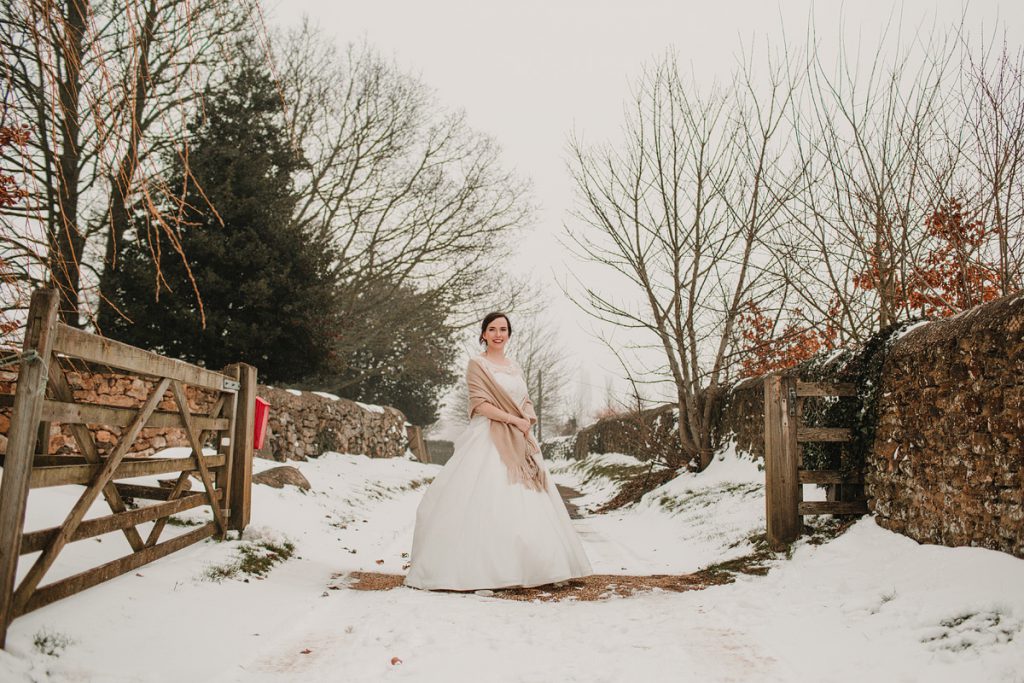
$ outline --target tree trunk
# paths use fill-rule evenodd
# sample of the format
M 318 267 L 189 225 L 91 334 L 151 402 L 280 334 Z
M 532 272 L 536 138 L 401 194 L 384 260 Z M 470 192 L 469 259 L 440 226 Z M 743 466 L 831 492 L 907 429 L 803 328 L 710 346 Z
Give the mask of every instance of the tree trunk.
M 103 264 L 99 285 L 98 319 L 101 333 L 108 325 L 107 316 L 118 314 L 106 303 L 111 294 L 110 279 L 117 266 L 117 255 L 130 222 L 128 203 L 134 177 L 138 168 L 138 148 L 143 132 L 141 124 L 145 110 L 150 83 L 149 56 L 158 8 L 157 0 L 150 0 L 139 45 L 139 55 L 135 73 L 134 102 L 127 150 L 119 163 L 115 177 L 111 177 L 110 188 L 109 212 L 110 228 L 107 234 Z
M 81 147 L 79 138 L 81 127 L 79 104 L 82 63 L 82 44 L 89 8 L 88 0 L 69 0 L 66 7 L 67 14 L 64 20 L 63 54 L 64 74 L 59 87 L 60 112 L 57 118 L 63 123 L 58 199 L 60 216 L 54 227 L 56 234 L 51 234 L 50 277 L 60 295 L 60 315 L 66 324 L 80 328 L 79 299 L 81 268 L 80 261 L 85 244 L 85 238 L 78 225 L 78 208 Z

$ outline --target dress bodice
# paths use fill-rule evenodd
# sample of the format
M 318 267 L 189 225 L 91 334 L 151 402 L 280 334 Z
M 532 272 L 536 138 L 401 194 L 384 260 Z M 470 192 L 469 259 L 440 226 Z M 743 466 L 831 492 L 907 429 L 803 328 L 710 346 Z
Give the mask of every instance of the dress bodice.
M 528 389 L 519 367 L 509 359 L 508 365 L 500 365 L 491 361 L 481 354 L 478 358 L 482 361 L 498 383 L 518 405 L 528 396 Z

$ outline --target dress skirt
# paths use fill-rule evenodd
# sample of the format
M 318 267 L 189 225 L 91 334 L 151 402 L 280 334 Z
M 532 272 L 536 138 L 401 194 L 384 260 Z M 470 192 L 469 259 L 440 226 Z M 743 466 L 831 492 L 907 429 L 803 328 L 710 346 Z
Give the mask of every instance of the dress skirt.
M 562 500 L 550 476 L 546 491 L 539 492 L 517 483 L 509 483 L 507 470 L 490 436 L 490 420 L 477 414 L 454 445 L 454 454 L 427 489 L 418 508 L 409 570 L 405 584 L 424 589 L 470 590 L 537 586 L 589 575 L 592 569 Z M 538 463 L 546 470 L 542 457 L 537 454 Z

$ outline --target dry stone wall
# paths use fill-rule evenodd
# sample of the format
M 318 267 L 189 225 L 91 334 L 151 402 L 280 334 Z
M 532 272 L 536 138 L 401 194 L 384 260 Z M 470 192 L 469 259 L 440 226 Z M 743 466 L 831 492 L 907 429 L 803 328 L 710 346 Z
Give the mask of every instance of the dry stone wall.
M 954 546 L 971 545 L 991 548 L 1024 557 L 1024 295 L 992 302 L 956 317 L 915 328 L 894 345 L 883 367 L 882 393 L 877 430 L 866 474 L 867 491 L 879 525 L 924 542 Z
M 353 401 L 311 392 L 293 392 L 260 385 L 257 394 L 271 404 L 267 438 L 257 456 L 277 460 L 304 460 L 328 450 L 364 454 L 373 457 L 393 457 L 403 455 L 408 445 L 404 415 L 395 408 L 362 405 Z M 78 371 L 65 373 L 78 401 L 118 407 L 138 408 L 154 388 L 155 382 L 137 377 L 107 372 Z M 167 447 L 188 445 L 183 429 L 145 428 L 128 455 L 142 457 Z M 52 424 L 48 452 L 57 454 L 77 452 L 77 446 L 67 426 Z M 119 439 L 122 429 L 117 427 L 90 425 L 100 453 L 108 453 Z M 191 413 L 198 414 L 208 413 L 216 399 L 212 392 L 186 387 Z M 0 408 L 0 452 L 5 452 L 11 411 Z M 0 394 L 13 394 L 16 386 L 16 372 L 0 372 Z M 159 406 L 160 410 L 177 411 L 177 405 L 168 397 Z
M 139 408 L 156 386 L 156 381 L 122 374 L 84 371 L 66 371 L 65 376 L 77 401 L 122 408 Z M 167 447 L 188 445 L 187 437 L 183 429 L 144 428 L 127 455 L 131 457 L 143 457 Z M 68 427 L 60 424 L 52 424 L 48 452 L 54 454 L 64 454 L 78 452 L 77 445 Z M 103 455 L 109 453 L 120 438 L 123 428 L 103 425 L 90 425 L 99 453 Z M 186 395 L 192 414 L 204 414 L 211 410 L 216 399 L 212 392 L 186 386 Z M 14 394 L 17 382 L 17 373 L 10 371 L 0 372 L 0 394 Z M 0 410 L 0 452 L 6 452 L 7 434 L 9 427 L 10 409 Z M 178 406 L 169 393 L 156 409 L 163 411 L 178 411 Z
M 578 433 L 573 446 L 575 459 L 583 459 L 590 453 L 623 453 L 644 461 L 656 459 L 666 462 L 684 462 L 685 458 L 677 445 L 678 413 L 675 404 L 668 404 L 641 412 L 602 419 Z
M 746 453 L 755 458 L 764 459 L 764 381 L 762 377 L 744 380 L 731 387 L 725 396 L 719 424 L 720 440 L 724 442 L 734 441 L 738 452 Z
M 395 408 L 362 405 L 354 401 L 311 392 L 292 393 L 291 391 L 261 386 L 258 395 L 270 403 L 271 409 L 266 442 L 257 455 L 278 461 L 301 460 L 317 456 L 326 451 L 363 454 L 373 457 L 393 457 L 405 454 L 408 444 L 404 415 Z

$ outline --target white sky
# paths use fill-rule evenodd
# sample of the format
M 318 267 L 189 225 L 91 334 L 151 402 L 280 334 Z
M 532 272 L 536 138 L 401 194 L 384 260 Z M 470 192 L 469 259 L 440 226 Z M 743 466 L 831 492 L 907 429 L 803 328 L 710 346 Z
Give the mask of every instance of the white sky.
M 901 3 L 866 0 L 850 3 L 791 0 L 776 3 L 751 0 L 522 0 L 495 2 L 488 0 L 272 0 L 267 20 L 271 26 L 291 25 L 307 14 L 342 44 L 364 40 L 435 89 L 443 105 L 466 110 L 471 126 L 494 137 L 503 148 L 505 164 L 532 180 L 540 208 L 535 226 L 525 235 L 515 270 L 532 273 L 550 284 L 553 313 L 561 322 L 560 338 L 587 366 L 593 401 L 603 400 L 606 374 L 618 375 L 615 360 L 591 335 L 592 322 L 560 293 L 553 279 L 570 268 L 579 268 L 557 243 L 573 204 L 573 191 L 565 164 L 566 141 L 573 129 L 592 142 L 616 138 L 631 83 L 643 67 L 673 49 L 700 81 L 730 78 L 741 48 L 766 39 L 778 43 L 784 31 L 798 44 L 813 12 L 818 31 L 826 36 L 844 32 L 847 42 L 871 46 L 894 11 L 903 17 L 901 36 L 910 37 L 918 25 L 951 25 L 963 15 L 970 30 L 989 32 L 1000 21 L 1013 41 L 1024 30 L 1024 1 L 994 0 L 968 2 L 911 0 Z

